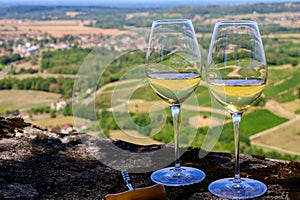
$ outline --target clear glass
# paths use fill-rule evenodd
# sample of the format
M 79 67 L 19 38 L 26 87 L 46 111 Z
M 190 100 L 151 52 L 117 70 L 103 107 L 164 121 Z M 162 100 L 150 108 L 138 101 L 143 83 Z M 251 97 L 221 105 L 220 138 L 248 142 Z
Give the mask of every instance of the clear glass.
M 201 170 L 189 167 L 181 167 L 179 159 L 179 137 L 180 115 L 180 109 L 181 105 L 194 91 L 200 82 L 201 76 L 201 56 L 197 40 L 195 34 L 193 26 L 191 21 L 186 19 L 171 19 L 169 20 L 162 20 L 154 21 L 152 25 L 146 57 L 146 74 L 151 87 L 161 99 L 165 101 L 170 106 L 173 119 L 174 131 L 175 157 L 175 166 L 158 170 L 151 174 L 151 178 L 154 182 L 169 186 L 179 186 L 188 185 L 200 182 L 205 178 L 205 173 Z
M 223 198 L 236 199 L 244 199 L 257 197 L 262 195 L 266 192 L 267 188 L 265 184 L 256 180 L 240 177 L 240 163 L 239 158 L 240 136 L 240 122 L 243 114 L 262 93 L 265 87 L 267 78 L 267 68 L 264 50 L 260 35 L 259 29 L 255 21 L 247 20 L 229 20 L 227 21 L 220 21 L 215 24 L 208 55 L 205 73 L 206 80 L 210 91 L 220 104 L 231 114 L 234 128 L 235 158 L 235 172 L 234 177 L 217 180 L 209 185 L 209 191 L 215 195 Z

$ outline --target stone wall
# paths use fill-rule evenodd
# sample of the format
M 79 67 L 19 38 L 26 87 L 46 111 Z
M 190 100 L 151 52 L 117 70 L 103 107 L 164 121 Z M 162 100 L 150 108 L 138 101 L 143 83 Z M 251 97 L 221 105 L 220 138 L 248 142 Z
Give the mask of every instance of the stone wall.
M 0 118 L 0 199 L 103 199 L 106 194 L 116 193 L 126 191 L 127 189 L 123 182 L 120 172 L 104 165 L 95 156 L 82 142 L 80 133 L 71 135 L 51 133 L 32 126 L 24 122 L 20 119 L 10 119 Z M 258 199 L 270 200 L 276 199 L 280 200 L 287 199 L 295 200 L 300 199 L 300 162 L 290 162 L 268 159 L 258 155 L 241 155 L 241 162 L 242 176 L 260 180 L 267 184 L 268 190 L 266 194 Z M 203 199 L 212 200 L 218 198 L 209 193 L 207 189 L 208 184 L 217 179 L 232 176 L 233 164 L 233 155 L 225 153 L 210 153 L 205 157 L 201 159 L 198 158 L 199 149 L 188 149 L 181 157 L 181 161 L 183 165 L 196 167 L 202 169 L 207 175 L 204 181 L 196 185 L 175 188 L 171 187 L 166 187 L 167 196 L 169 200 L 181 199 Z M 154 145 L 145 147 L 118 141 L 113 142 L 107 139 L 102 139 L 98 141 L 103 148 L 114 146 L 116 148 L 121 148 L 126 151 L 137 152 L 143 152 L 147 151 L 155 153 L 155 151 L 163 147 L 168 151 L 173 152 L 173 148 L 166 146 L 158 146 Z M 145 187 L 155 184 L 149 179 L 151 172 L 143 173 L 135 173 L 131 170 L 130 174 L 132 183 L 135 187 Z M 96 140 L 91 136 L 83 136 L 87 140 Z M 132 168 L 137 167 L 128 165 L 127 168 Z M 149 161 L 150 158 L 145 157 L 145 160 Z

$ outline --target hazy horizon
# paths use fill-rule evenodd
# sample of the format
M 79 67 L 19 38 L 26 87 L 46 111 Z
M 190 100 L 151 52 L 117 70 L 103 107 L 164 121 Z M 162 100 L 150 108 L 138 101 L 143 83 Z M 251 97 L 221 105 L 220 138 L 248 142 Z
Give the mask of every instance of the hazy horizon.
M 186 1 L 178 0 L 145 0 L 141 2 L 140 0 L 112 0 L 108 1 L 94 0 L 84 0 L 86 1 L 78 0 L 67 0 L 63 1 L 53 0 L 42 0 L 44 1 L 38 0 L 2 0 L 0 7 L 10 6 L 27 5 L 55 6 L 97 6 L 120 7 L 162 7 L 185 6 L 190 6 L 213 5 L 223 5 L 246 4 L 260 3 L 293 2 L 300 2 L 299 0 L 243 0 L 245 1 L 237 0 L 229 0 L 225 1 L 221 0 L 204 0 L 200 1 L 196 0 L 184 0 Z

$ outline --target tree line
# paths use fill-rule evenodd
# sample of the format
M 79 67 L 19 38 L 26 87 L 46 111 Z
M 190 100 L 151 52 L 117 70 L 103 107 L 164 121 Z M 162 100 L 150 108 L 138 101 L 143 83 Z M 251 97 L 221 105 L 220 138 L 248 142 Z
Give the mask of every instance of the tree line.
M 13 54 L 9 55 L 5 55 L 1 57 L 0 58 L 0 66 L 4 66 L 20 60 L 21 60 L 21 58 L 19 54 Z
M 7 90 L 15 89 L 24 90 L 34 90 L 48 92 L 52 92 L 56 93 L 61 94 L 63 98 L 67 98 L 71 97 L 74 80 L 71 78 L 57 77 L 59 78 L 50 77 L 46 78 L 40 77 L 35 77 L 31 78 L 28 78 L 20 80 L 21 79 L 13 78 L 9 78 L 1 79 L 0 82 L 0 90 L 6 89 Z
M 68 74 L 76 74 L 80 66 L 84 59 L 88 54 L 88 53 L 92 50 L 88 48 L 82 49 L 84 48 L 73 48 L 69 50 L 65 50 L 49 51 L 43 52 L 42 57 L 41 68 L 42 70 L 46 70 L 51 73 Z

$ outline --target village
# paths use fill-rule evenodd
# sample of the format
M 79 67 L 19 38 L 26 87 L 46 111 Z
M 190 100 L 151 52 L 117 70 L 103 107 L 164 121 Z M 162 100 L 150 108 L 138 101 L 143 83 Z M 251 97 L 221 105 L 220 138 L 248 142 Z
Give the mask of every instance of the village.
M 15 77 L 20 78 L 20 74 L 26 77 L 30 75 L 34 77 L 62 76 L 70 76 L 62 74 L 52 74 L 41 69 L 41 59 L 43 52 L 63 50 L 70 50 L 75 48 L 90 49 L 99 47 L 109 50 L 113 49 L 117 52 L 121 52 L 131 48 L 141 49 L 146 47 L 146 35 L 136 36 L 128 31 L 117 32 L 113 30 L 110 32 L 95 28 L 89 33 L 85 29 L 90 27 L 85 27 L 86 23 L 78 23 L 74 21 L 56 22 L 52 21 L 47 32 L 44 33 L 46 24 L 36 27 L 32 26 L 41 23 L 40 21 L 20 20 L 11 20 L 0 20 L 0 70 L 2 64 L 2 70 L 0 73 L 0 78 Z M 59 98 L 38 109 L 25 107 L 20 109 L 8 110 L 2 116 L 7 116 L 19 117 L 31 122 L 38 120 L 49 118 L 55 118 L 59 115 L 70 116 L 72 112 L 65 113 L 64 109 L 72 107 L 72 98 Z M 63 133 L 70 133 L 76 131 L 82 131 L 87 128 L 81 125 L 80 129 L 71 122 L 58 127 L 42 127 L 48 130 Z M 69 29 L 58 35 L 56 29 L 61 27 L 59 23 L 68 25 L 72 24 L 71 29 L 80 28 L 82 31 L 73 32 L 75 31 L 68 32 Z M 39 109 L 42 111 L 35 112 Z M 49 33 L 57 33 L 52 35 Z

